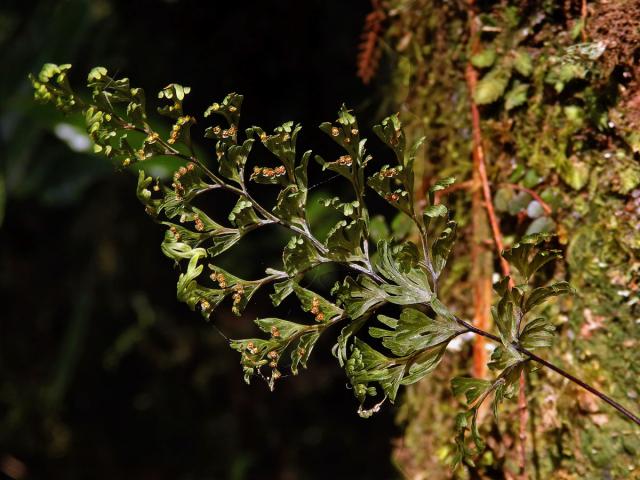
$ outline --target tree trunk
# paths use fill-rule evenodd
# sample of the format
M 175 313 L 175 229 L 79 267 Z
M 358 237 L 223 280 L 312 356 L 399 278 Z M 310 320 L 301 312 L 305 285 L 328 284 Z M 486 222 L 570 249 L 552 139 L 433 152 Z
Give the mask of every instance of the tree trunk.
M 527 232 L 552 231 L 566 258 L 545 271 L 547 278 L 567 279 L 579 293 L 546 309 L 557 329 L 557 342 L 547 357 L 621 401 L 632 410 L 640 411 L 640 349 L 638 332 L 640 316 L 640 0 L 587 2 L 583 0 L 475 2 L 422 0 L 390 0 L 383 7 L 387 18 L 385 39 L 393 64 L 391 87 L 411 132 L 428 137 L 418 192 L 436 178 L 453 175 L 463 187 L 449 193 L 447 200 L 461 226 L 458 245 L 441 291 L 460 313 L 478 321 L 493 273 L 501 273 L 495 234 L 489 227 L 485 202 L 478 192 L 472 102 L 479 108 L 479 130 L 491 196 L 505 247 Z M 451 353 L 440 372 L 408 389 L 397 419 L 406 429 L 395 450 L 395 462 L 407 478 L 595 478 L 640 478 L 640 439 L 637 428 L 594 397 L 544 369 L 531 374 L 520 410 L 526 405 L 529 416 L 525 429 L 520 429 L 517 397 L 501 410 L 498 420 L 487 414 L 482 423 L 488 446 L 474 467 L 464 466 L 453 473 L 447 464 L 453 450 L 453 418 L 462 407 L 451 395 L 447 380 L 452 373 L 486 375 L 484 345 L 462 344 L 460 353 Z M 472 95 L 464 71 L 471 67 L 479 79 Z M 519 444 L 523 443 L 526 468 L 521 471 Z

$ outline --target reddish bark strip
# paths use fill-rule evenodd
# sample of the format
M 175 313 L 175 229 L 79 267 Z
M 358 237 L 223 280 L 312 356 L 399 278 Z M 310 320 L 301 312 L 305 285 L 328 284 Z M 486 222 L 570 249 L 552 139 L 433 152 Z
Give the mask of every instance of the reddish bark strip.
M 484 190 L 483 186 L 484 154 L 480 126 L 479 110 L 472 99 L 477 81 L 477 75 L 471 64 L 467 64 L 465 75 L 470 95 L 473 135 L 473 146 L 472 150 L 473 162 L 472 191 L 472 218 L 473 238 L 471 254 L 474 301 L 474 325 L 484 330 L 490 329 L 490 312 L 492 292 L 492 267 L 493 259 L 491 253 L 484 248 L 483 243 L 489 235 L 483 204 Z M 473 375 L 479 378 L 484 378 L 487 374 L 487 354 L 484 339 L 476 338 L 474 343 L 473 356 Z M 471 12 L 471 38 L 476 39 L 474 17 Z M 477 50 L 477 45 L 472 49 Z
M 479 181 L 485 206 L 489 220 L 503 275 L 510 276 L 510 266 L 501 254 L 504 249 L 501 231 L 495 213 L 485 163 L 479 110 L 473 99 L 477 82 L 477 73 L 470 61 L 466 67 L 465 74 L 470 98 L 473 138 L 473 147 L 474 185 L 477 186 Z M 526 427 L 528 414 L 525 389 L 526 381 L 523 370 L 520 377 L 518 402 L 519 418 L 519 476 L 521 480 L 527 480 L 526 465 Z M 472 44 L 471 52 L 476 53 L 479 47 L 474 6 L 474 0 L 469 0 L 469 8 L 470 36 Z M 473 205 L 478 203 L 478 189 L 475 187 L 472 199 L 472 213 L 475 221 L 477 213 Z M 484 297 L 480 299 L 480 294 L 473 295 L 476 301 L 476 313 L 479 313 L 479 308 L 485 308 Z M 480 288 L 486 288 L 484 282 L 473 292 L 480 292 Z M 489 277 L 489 296 L 491 292 L 491 281 Z M 512 278 L 509 283 L 509 289 L 513 286 Z M 475 357 L 476 349 L 474 349 L 474 371 L 476 358 Z M 474 241 L 474 249 L 479 247 Z M 488 312 L 486 319 L 488 324 Z M 485 317 L 479 317 L 484 321 Z M 481 346 L 484 351 L 484 345 Z M 484 311 L 480 313 L 484 315 Z
M 582 0 L 581 9 L 582 30 L 581 34 L 581 38 L 583 42 L 587 41 L 586 23 L 587 13 L 588 13 L 587 8 L 587 0 Z

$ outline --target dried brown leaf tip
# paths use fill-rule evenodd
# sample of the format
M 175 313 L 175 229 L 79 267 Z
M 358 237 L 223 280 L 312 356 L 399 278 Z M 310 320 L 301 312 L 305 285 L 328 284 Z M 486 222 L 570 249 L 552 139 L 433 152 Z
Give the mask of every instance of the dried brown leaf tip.
M 379 64 L 381 53 L 380 44 L 379 40 L 383 29 L 383 23 L 386 17 L 384 10 L 378 0 L 372 0 L 372 11 L 366 16 L 363 31 L 361 37 L 361 42 L 358 47 L 357 67 L 358 67 L 357 75 L 365 85 L 369 84 L 371 80 L 376 74 Z

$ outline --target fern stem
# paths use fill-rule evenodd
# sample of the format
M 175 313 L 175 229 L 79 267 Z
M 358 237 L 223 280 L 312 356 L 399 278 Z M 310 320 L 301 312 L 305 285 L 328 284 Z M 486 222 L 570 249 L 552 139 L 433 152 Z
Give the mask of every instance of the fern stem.
M 534 361 L 559 374 L 583 388 L 607 403 L 627 418 L 638 425 L 640 425 L 640 417 L 631 412 L 619 403 L 597 389 L 553 364 L 536 355 L 528 350 L 521 347 L 517 347 L 520 352 L 530 357 Z
M 619 403 L 608 396 L 596 388 L 590 385 L 561 368 L 540 357 L 518 344 L 512 345 L 521 353 L 525 355 L 537 363 L 555 372 L 586 390 L 599 398 L 611 406 L 625 417 L 634 423 L 640 426 L 640 418 Z M 465 327 L 470 331 L 476 334 L 492 340 L 497 343 L 503 343 L 499 337 L 476 327 L 462 319 L 455 317 L 457 322 Z

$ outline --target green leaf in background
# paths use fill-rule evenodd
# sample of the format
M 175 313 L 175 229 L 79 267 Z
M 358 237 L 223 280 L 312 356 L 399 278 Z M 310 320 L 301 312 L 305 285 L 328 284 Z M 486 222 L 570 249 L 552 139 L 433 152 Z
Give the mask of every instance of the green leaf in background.
M 492 66 L 496 60 L 497 56 L 495 49 L 491 48 L 485 48 L 485 49 L 471 57 L 471 62 L 474 67 L 479 68 L 486 68 Z
M 525 77 L 529 77 L 533 71 L 533 66 L 532 59 L 530 55 L 526 50 L 522 49 L 517 49 L 514 54 L 513 68 L 520 74 Z
M 482 78 L 477 84 L 474 96 L 474 100 L 477 104 L 482 105 L 489 104 L 494 102 L 501 98 L 505 91 L 511 77 L 511 68 L 503 64 L 498 64 L 487 73 Z
M 549 217 L 544 216 L 540 216 L 532 221 L 525 232 L 525 236 L 526 235 L 545 233 L 554 233 L 556 229 L 556 223 Z
M 525 104 L 527 100 L 527 96 L 530 85 L 522 83 L 515 81 L 512 87 L 505 96 L 505 109 L 508 111 Z

